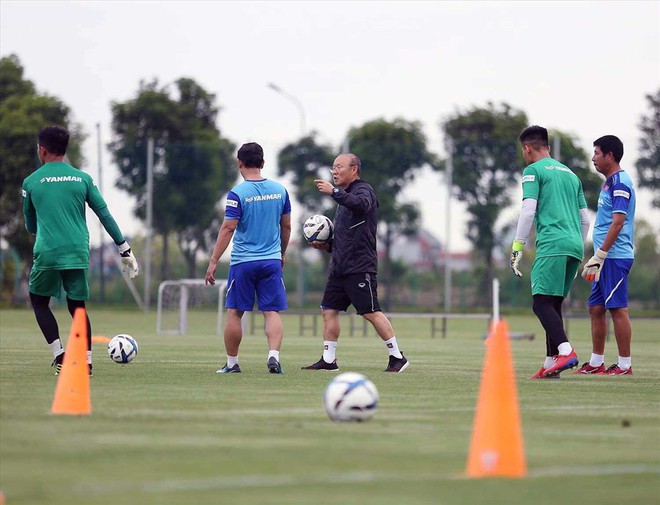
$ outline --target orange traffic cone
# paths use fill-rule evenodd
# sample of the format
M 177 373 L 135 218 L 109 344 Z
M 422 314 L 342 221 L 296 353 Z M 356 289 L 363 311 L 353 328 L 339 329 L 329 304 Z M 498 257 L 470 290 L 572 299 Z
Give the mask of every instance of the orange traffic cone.
M 51 414 L 72 414 L 76 415 L 91 414 L 90 380 L 86 356 L 87 346 L 87 332 L 86 313 L 84 308 L 77 308 L 74 314 L 71 330 L 65 353 L 62 369 L 59 375 L 51 410 Z
M 501 319 L 493 324 L 487 344 L 473 429 L 466 471 L 469 477 L 522 477 L 526 475 L 526 465 L 514 369 L 510 348 L 508 325 Z

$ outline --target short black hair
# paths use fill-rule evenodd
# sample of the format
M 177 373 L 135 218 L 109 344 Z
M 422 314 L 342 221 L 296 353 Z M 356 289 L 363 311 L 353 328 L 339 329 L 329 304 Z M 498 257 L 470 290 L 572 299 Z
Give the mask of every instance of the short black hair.
M 593 143 L 594 147 L 598 146 L 603 154 L 603 155 L 607 155 L 607 153 L 611 152 L 616 162 L 619 163 L 622 158 L 624 153 L 624 149 L 622 141 L 617 137 L 613 135 L 606 135 L 596 139 Z
M 237 157 L 243 164 L 247 168 L 261 168 L 264 162 L 264 155 L 263 148 L 258 144 L 254 142 L 250 142 L 242 145 L 238 151 Z
M 70 135 L 66 129 L 60 126 L 48 126 L 39 131 L 38 136 L 38 144 L 46 149 L 51 153 L 57 155 L 62 155 L 66 154 Z
M 523 129 L 518 138 L 521 144 L 529 144 L 534 150 L 538 150 L 543 147 L 549 148 L 548 137 L 548 132 L 546 128 L 538 125 L 532 125 Z

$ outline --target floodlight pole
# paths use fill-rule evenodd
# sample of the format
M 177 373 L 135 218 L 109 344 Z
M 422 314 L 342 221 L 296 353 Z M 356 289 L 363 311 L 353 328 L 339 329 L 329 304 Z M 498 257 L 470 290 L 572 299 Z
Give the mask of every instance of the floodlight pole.
M 104 253 L 104 229 L 102 224 L 100 224 L 99 229 L 100 234 L 99 237 L 99 253 L 100 275 L 100 301 L 105 303 L 105 276 Z M 100 123 L 96 123 L 97 135 L 97 154 L 98 176 L 98 188 L 99 192 L 103 197 L 103 182 L 102 159 L 102 147 Z
M 499 322 L 500 318 L 500 306 L 499 293 L 500 287 L 498 278 L 494 278 L 492 282 L 493 300 L 493 322 L 495 323 Z
M 145 264 L 144 287 L 144 307 L 147 312 L 150 308 L 150 298 L 151 269 L 153 222 L 153 186 L 154 152 L 154 139 L 149 137 L 147 143 L 147 167 L 146 190 L 147 197 L 146 208 L 146 226 L 145 249 Z
M 287 99 L 293 103 L 297 108 L 299 112 L 300 116 L 300 125 L 301 135 L 303 138 L 306 134 L 306 123 L 305 112 L 303 107 L 300 101 L 293 95 L 287 92 L 272 82 L 267 84 L 268 87 L 274 91 Z
M 306 128 L 305 111 L 300 101 L 293 95 L 285 91 L 274 83 L 271 82 L 266 85 L 274 91 L 293 103 L 299 111 L 300 119 L 301 138 L 304 138 L 306 134 Z M 302 245 L 302 239 L 297 251 L 297 291 L 298 305 L 301 309 L 304 304 L 304 284 L 305 282 L 304 267 Z M 300 228 L 302 229 L 304 218 L 302 215 L 299 221 Z
M 450 261 L 451 215 L 451 206 L 453 167 L 453 139 L 448 136 L 445 143 L 447 153 L 446 168 L 446 177 L 447 191 L 445 217 L 445 227 L 446 233 L 444 258 L 445 256 L 444 272 L 445 272 L 444 295 L 444 309 L 445 313 L 451 313 L 451 268 Z

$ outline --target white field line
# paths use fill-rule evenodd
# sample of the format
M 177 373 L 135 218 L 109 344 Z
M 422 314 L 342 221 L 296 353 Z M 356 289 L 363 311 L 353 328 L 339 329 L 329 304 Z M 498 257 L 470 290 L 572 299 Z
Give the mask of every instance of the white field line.
M 325 474 L 321 476 L 302 477 L 298 475 L 252 475 L 229 477 L 219 477 L 199 479 L 183 479 L 149 482 L 133 485 L 122 484 L 122 492 L 164 493 L 244 488 L 253 488 L 282 487 L 302 485 L 336 484 L 385 483 L 399 482 L 403 483 L 457 480 L 469 479 L 463 474 L 418 474 L 406 475 L 375 472 L 356 472 L 350 473 Z M 530 470 L 526 479 L 554 478 L 569 478 L 579 476 L 598 476 L 660 474 L 660 465 L 632 464 L 629 465 L 579 466 L 557 466 Z M 102 485 L 100 486 L 80 486 L 76 488 L 78 494 L 104 494 L 116 491 L 116 485 Z
M 214 410 L 208 411 L 204 414 L 199 412 L 192 412 L 188 410 L 164 409 L 133 409 L 129 411 L 116 413 L 112 417 L 138 417 L 149 416 L 171 418 L 185 418 L 241 416 L 251 415 L 258 416 L 289 416 L 293 414 L 317 414 L 323 411 L 323 406 L 316 408 L 272 409 L 240 409 Z M 585 405 L 581 403 L 573 406 L 569 405 L 557 406 L 539 406 L 529 407 L 521 406 L 521 413 L 540 411 L 568 411 L 582 409 L 603 411 L 608 410 L 620 410 L 622 415 L 626 415 L 629 406 L 619 405 Z M 450 407 L 444 408 L 425 409 L 424 415 L 432 415 L 436 413 L 467 412 L 474 412 L 475 407 Z

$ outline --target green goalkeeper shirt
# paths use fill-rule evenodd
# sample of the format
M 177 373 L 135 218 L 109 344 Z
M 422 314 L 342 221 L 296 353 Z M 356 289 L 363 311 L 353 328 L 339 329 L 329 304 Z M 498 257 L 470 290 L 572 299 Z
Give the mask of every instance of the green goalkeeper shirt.
M 86 203 L 93 210 L 116 244 L 122 243 L 124 238 L 91 176 L 63 162 L 48 162 L 25 179 L 22 187 L 24 215 L 26 230 L 37 235 L 33 249 L 33 269 L 41 270 L 87 269 L 89 265 L 89 233 L 86 222 Z
M 536 240 L 536 257 L 544 257 L 562 255 L 583 259 L 584 249 L 581 232 L 580 209 L 587 207 L 580 179 L 567 167 L 561 163 L 551 158 L 544 158 L 524 168 L 522 180 L 523 199 L 530 198 L 537 200 L 537 206 L 535 218 Z

